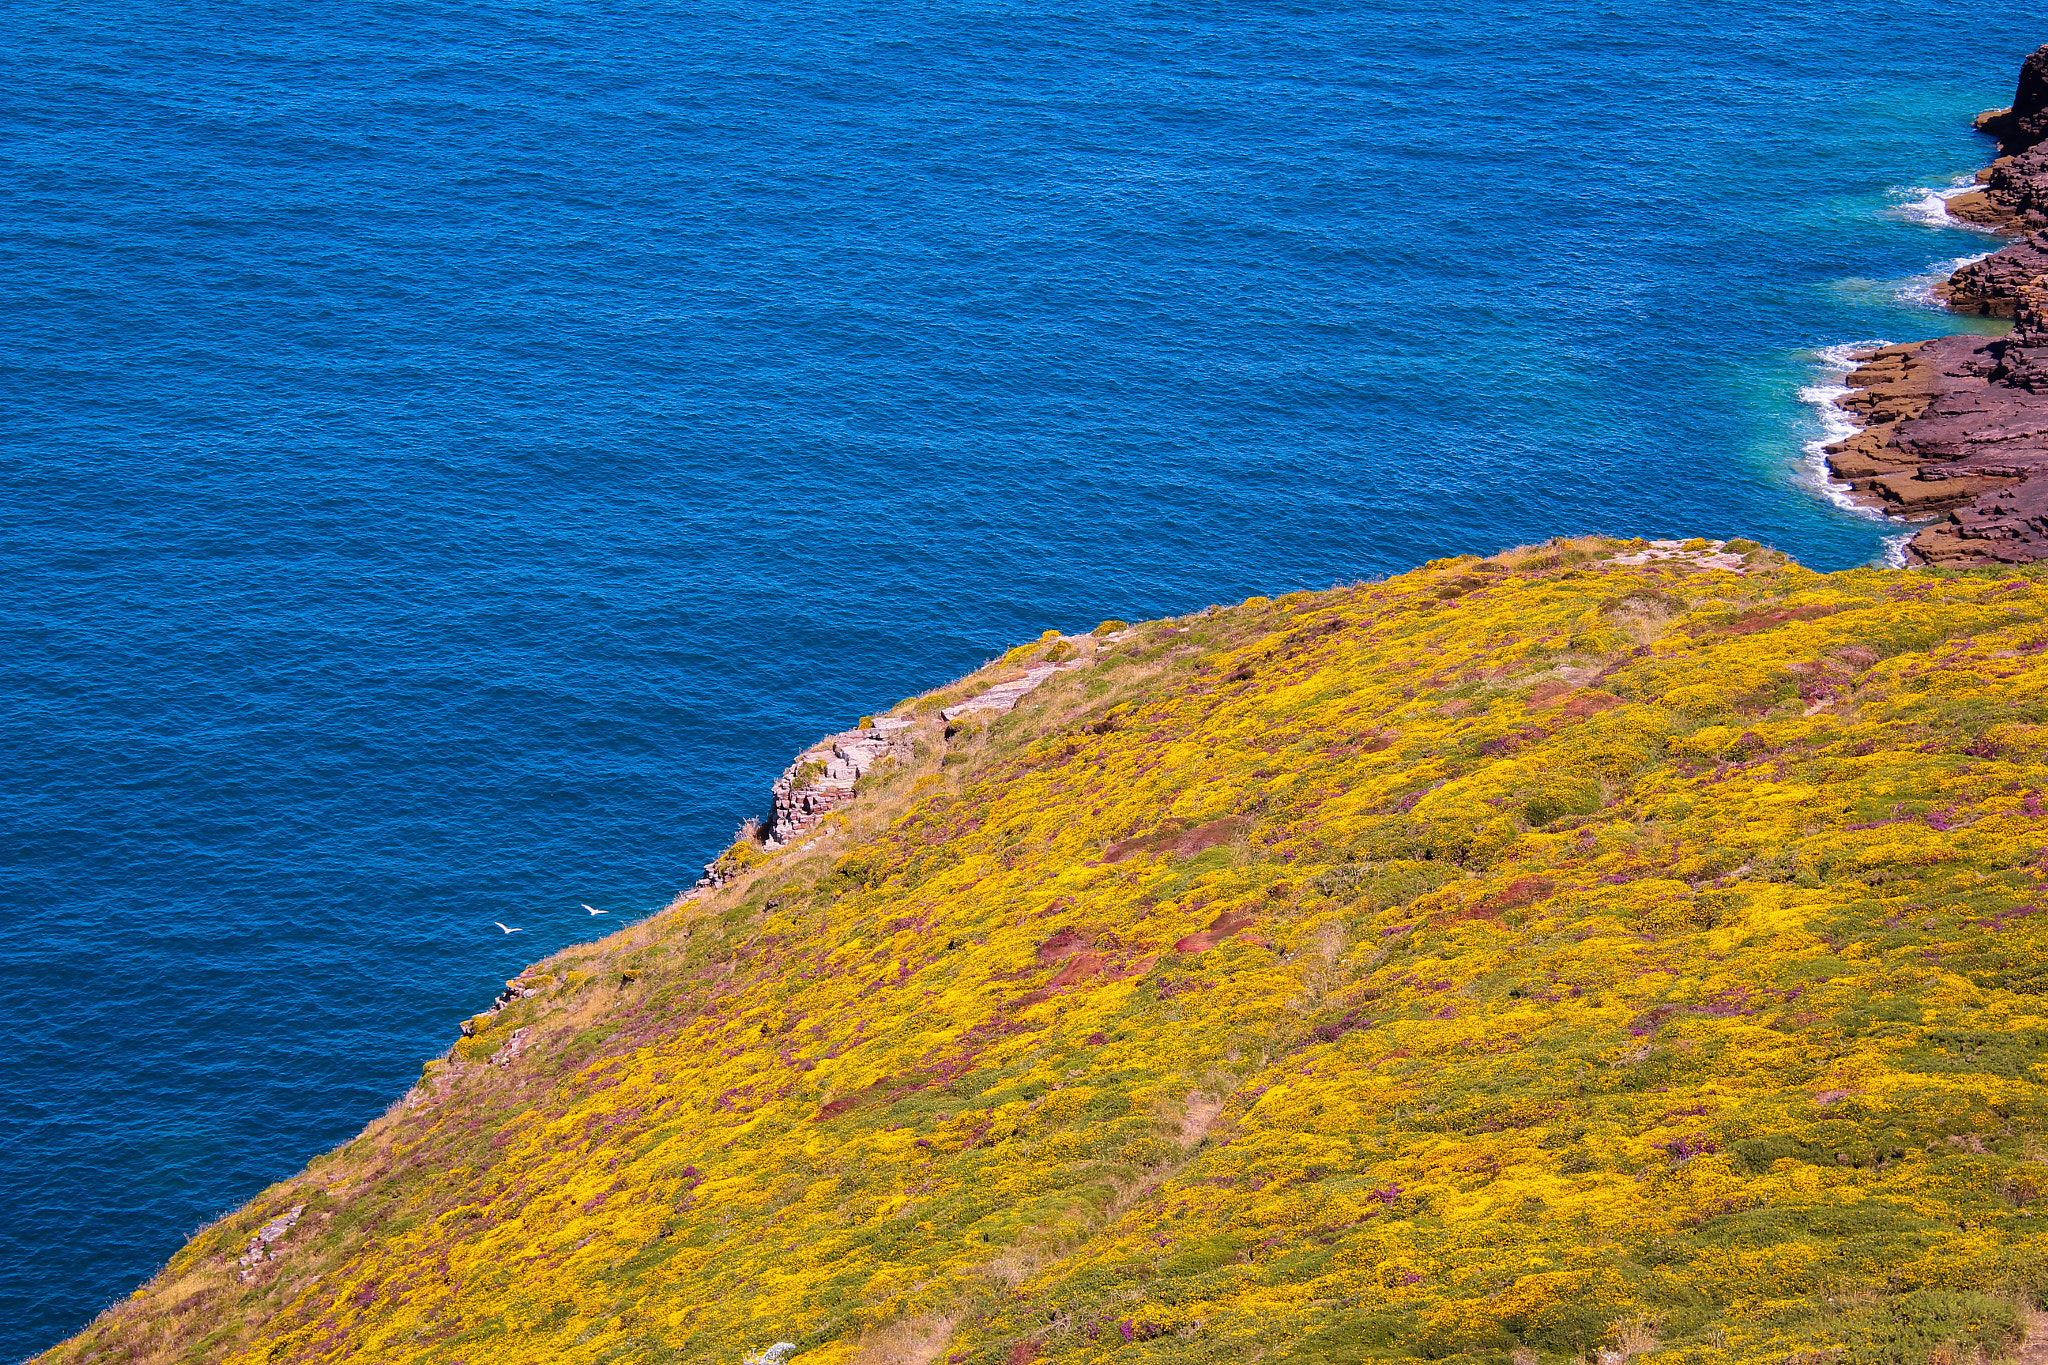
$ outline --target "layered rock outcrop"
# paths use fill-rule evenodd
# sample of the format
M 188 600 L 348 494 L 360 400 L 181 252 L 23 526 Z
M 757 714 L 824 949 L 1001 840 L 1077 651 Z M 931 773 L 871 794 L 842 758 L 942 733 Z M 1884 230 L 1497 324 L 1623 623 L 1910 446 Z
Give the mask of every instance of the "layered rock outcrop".
M 1912 562 L 1960 564 L 2022 563 L 2048 558 L 2048 44 L 2025 59 L 2012 108 L 1980 115 L 1976 126 L 1999 139 L 2002 158 L 1979 177 L 1985 188 L 1949 201 L 1952 214 L 2023 235 L 2000 251 L 1958 269 L 1938 291 L 1956 311 L 2013 319 L 2011 335 L 1995 338 L 1965 335 L 1876 349 L 1860 356 L 1841 406 L 1859 419 L 1864 429 L 1827 449 L 1827 463 L 1834 476 L 1894 516 L 1947 518 L 1914 534 L 1905 551 Z
M 2044 45 L 2023 61 L 2012 107 L 1982 113 L 1975 122 L 1978 129 L 1998 139 L 2000 157 L 1977 177 L 1984 188 L 1950 201 L 1950 213 L 1967 221 L 2001 228 L 2034 229 L 2048 226 L 2048 45 Z
M 1011 710 L 1021 698 L 1059 671 L 1078 666 L 1078 660 L 1040 662 L 978 694 L 942 710 L 941 715 L 949 723 L 977 714 L 999 714 Z
M 883 715 L 862 728 L 830 736 L 799 756 L 773 785 L 773 810 L 761 833 L 769 848 L 780 847 L 854 797 L 861 777 L 896 754 L 899 741 L 914 723 L 909 718 Z
M 1948 211 L 1966 223 L 2024 231 L 2048 226 L 2048 45 L 2043 45 L 2019 65 L 2019 84 L 2009 108 L 1992 108 L 1976 117 L 1977 129 L 1999 139 L 1999 160 L 1975 175 L 1982 187 L 1948 201 Z
M 1998 139 L 2001 155 L 2010 156 L 2024 153 L 2048 141 L 2048 45 L 2043 45 L 2023 61 L 2012 107 L 1989 111 L 1978 117 L 1976 127 Z
M 759 840 L 761 848 L 772 851 L 786 846 L 857 795 L 861 779 L 884 764 L 908 761 L 919 719 L 916 715 L 884 715 L 864 720 L 860 727 L 825 737 L 799 754 L 773 785 L 771 811 L 765 820 L 741 824 L 741 843 Z M 1114 643 L 1122 633 L 1067 637 L 1049 631 L 1036 645 L 1047 657 L 1020 664 L 1017 670 L 935 712 L 950 737 L 957 722 L 1004 714 L 1055 674 L 1088 663 L 1097 644 Z M 738 878 L 747 866 L 729 852 L 710 864 L 690 894 L 712 891 Z
M 1995 317 L 2011 317 L 2020 290 L 2048 272 L 2048 230 L 2034 232 L 1994 254 L 1956 270 L 1935 292 L 1957 311 Z
M 1946 522 L 1921 530 L 1906 547 L 1911 558 L 1924 563 L 2019 563 L 2048 558 L 2048 274 L 2017 290 L 2014 332 L 2001 339 L 1964 335 L 1878 349 L 1847 379 L 1852 391 L 1840 404 L 1865 422 L 1865 430 L 1832 448 L 1827 461 L 1834 475 L 1901 516 L 1952 513 Z
M 1978 176 L 1983 187 L 1947 201 L 1950 214 L 1962 220 L 1992 228 L 2025 230 L 2048 227 L 2048 144 L 2019 155 L 2001 159 Z
M 780 848 L 854 797 L 860 778 L 881 763 L 903 758 L 915 720 L 908 716 L 886 715 L 870 719 L 861 728 L 829 736 L 799 755 L 773 786 L 773 811 L 760 830 L 766 848 Z M 1025 665 L 1019 671 L 938 711 L 939 718 L 949 725 L 968 716 L 990 716 L 1010 712 L 1023 697 L 1060 671 L 1080 666 L 1086 659 L 1077 651 L 1089 637 L 1064 638 L 1050 632 L 1042 641 L 1057 656 Z

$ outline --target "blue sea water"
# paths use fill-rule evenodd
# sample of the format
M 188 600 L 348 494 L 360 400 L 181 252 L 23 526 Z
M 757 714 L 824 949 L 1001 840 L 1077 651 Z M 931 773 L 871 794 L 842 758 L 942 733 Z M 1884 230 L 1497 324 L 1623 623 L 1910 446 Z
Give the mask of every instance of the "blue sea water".
M 0 548 L 0 804 L 0 1358 L 51 1344 L 161 1264 L 187 1234 L 375 1116 L 523 962 L 592 933 L 583 900 L 629 920 L 686 887 L 798 745 L 1036 634 L 1390 572 L 1429 557 L 1580 532 L 1751 535 L 1824 569 L 1871 561 L 1893 528 L 1831 505 L 1808 468 L 1826 346 L 1954 330 L 1913 292 L 1937 263 L 1992 247 L 1913 205 L 1988 157 L 1968 117 L 2008 98 L 2019 57 L 2048 36 L 2031 5 L 1476 3 L 694 3 L 17 0 L 0 13 Z

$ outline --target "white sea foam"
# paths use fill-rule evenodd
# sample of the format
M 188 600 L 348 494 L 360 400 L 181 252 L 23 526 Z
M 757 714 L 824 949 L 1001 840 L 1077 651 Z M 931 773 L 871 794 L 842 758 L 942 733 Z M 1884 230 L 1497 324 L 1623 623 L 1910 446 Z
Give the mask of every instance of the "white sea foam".
M 1817 353 L 1820 370 L 1819 382 L 1797 390 L 1799 398 L 1813 407 L 1821 434 L 1801 446 L 1805 457 L 1801 466 L 1800 481 L 1840 509 L 1872 521 L 1890 521 L 1881 511 L 1861 504 L 1848 484 L 1834 479 L 1826 464 L 1826 447 L 1863 430 L 1837 402 L 1851 390 L 1839 381 L 1857 364 L 1852 356 L 1887 343 L 1878 340 L 1828 346 Z
M 1949 212 L 1948 201 L 1976 189 L 1978 185 L 1973 172 L 1955 178 L 1948 187 L 1942 188 L 1896 186 L 1889 192 L 1900 201 L 1892 211 L 1896 216 L 1933 228 L 1958 228 L 1995 235 L 1996 229 L 1958 219 Z
M 1898 286 L 1897 295 L 1903 302 L 1943 310 L 1946 306 L 1934 292 L 1934 287 L 1946 281 L 1955 271 L 1967 265 L 1986 259 L 1994 253 L 1994 249 L 1937 263 L 1927 273 L 1909 277 Z
M 1940 519 L 1936 517 L 1904 518 L 1891 516 L 1877 508 L 1861 504 L 1851 486 L 1835 479 L 1826 464 L 1826 447 L 1864 429 L 1838 403 L 1851 389 L 1839 382 L 1857 363 L 1853 357 L 1889 343 L 1878 341 L 1862 341 L 1827 347 L 1816 352 L 1820 382 L 1798 389 L 1799 399 L 1812 405 L 1822 434 L 1801 446 L 1805 456 L 1800 468 L 1799 481 L 1840 509 L 1867 520 L 1894 525 L 1920 523 Z M 1871 563 L 1897 568 L 1907 567 L 1905 547 L 1915 532 L 1908 530 L 1881 537 L 1882 551 Z

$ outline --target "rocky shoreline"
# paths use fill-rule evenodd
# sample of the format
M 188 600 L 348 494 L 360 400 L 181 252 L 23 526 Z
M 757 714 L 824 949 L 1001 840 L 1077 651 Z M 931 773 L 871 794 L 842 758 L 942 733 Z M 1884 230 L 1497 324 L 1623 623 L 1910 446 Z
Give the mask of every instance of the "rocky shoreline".
M 2013 320 L 2006 336 L 1956 335 L 1859 353 L 1840 404 L 1864 429 L 1825 448 L 1828 470 L 1871 505 L 1902 518 L 1948 515 L 1916 533 L 1904 548 L 1910 563 L 1988 566 L 2048 559 L 2048 44 L 2024 60 L 2012 107 L 1980 114 L 1975 126 L 1998 140 L 1999 158 L 1977 177 L 1982 187 L 1948 201 L 1956 218 L 2014 235 L 2015 240 L 1988 257 L 1961 267 L 1936 291 L 1955 311 Z

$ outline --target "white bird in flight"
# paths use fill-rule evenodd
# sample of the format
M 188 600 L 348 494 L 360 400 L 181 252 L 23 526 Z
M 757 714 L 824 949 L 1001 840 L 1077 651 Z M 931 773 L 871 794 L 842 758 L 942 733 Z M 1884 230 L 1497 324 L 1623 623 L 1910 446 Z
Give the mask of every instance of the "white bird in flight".
M 608 912 L 594 908 L 586 903 L 579 903 L 593 916 L 609 914 Z
M 492 922 L 507 935 L 524 931 L 522 929 L 510 927 L 505 925 L 501 922 Z

